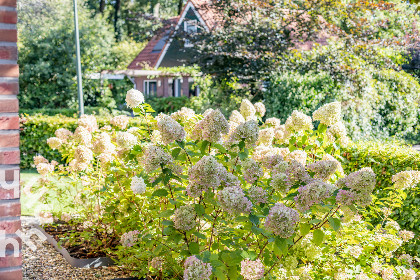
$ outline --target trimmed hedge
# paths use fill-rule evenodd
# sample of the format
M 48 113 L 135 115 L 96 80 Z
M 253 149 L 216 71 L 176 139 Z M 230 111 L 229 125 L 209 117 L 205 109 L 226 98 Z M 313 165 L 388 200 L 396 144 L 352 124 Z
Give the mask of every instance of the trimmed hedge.
M 37 115 L 51 116 L 62 115 L 68 117 L 77 117 L 78 113 L 78 109 L 65 109 L 61 108 L 55 109 L 48 108 L 32 109 L 25 109 L 21 108 L 19 111 L 20 114 L 28 115 L 32 116 Z M 101 116 L 106 116 L 111 114 L 110 110 L 105 108 L 99 107 L 95 107 L 87 106 L 83 109 L 85 109 L 85 114 L 93 114 Z M 129 112 L 127 111 L 112 110 L 112 114 L 129 114 Z
M 152 108 L 156 111 L 156 114 L 161 113 L 169 114 L 179 110 L 183 107 L 191 107 L 189 106 L 190 102 L 190 100 L 187 96 L 184 96 L 180 97 L 161 97 L 147 98 L 146 103 L 150 104 Z
M 360 142 L 354 144 L 350 147 L 343 149 L 342 160 L 343 167 L 346 173 L 353 172 L 358 170 L 363 167 L 371 167 L 377 176 L 377 186 L 375 195 L 380 199 L 387 197 L 389 190 L 383 189 L 392 186 L 391 176 L 399 172 L 407 170 L 420 170 L 420 153 L 408 146 L 404 146 L 390 143 L 370 142 Z M 402 228 L 416 232 L 417 237 L 415 242 L 411 242 L 407 247 L 408 251 L 415 252 L 420 256 L 420 240 L 418 237 L 420 233 L 420 186 L 407 190 L 407 197 L 404 201 L 402 207 L 395 210 L 391 217 L 399 223 Z
M 50 160 L 60 158 L 60 154 L 56 151 L 52 150 L 47 144 L 47 139 L 55 136 L 55 131 L 60 128 L 66 128 L 73 132 L 77 126 L 77 118 L 67 117 L 62 115 L 52 116 L 39 115 L 31 116 L 21 116 L 20 122 L 21 122 L 20 144 L 21 156 L 21 162 L 20 166 L 22 169 L 33 168 L 33 157 L 39 154 Z M 98 125 L 100 127 L 109 124 L 110 118 L 112 117 L 97 117 Z M 141 123 L 138 118 L 131 118 L 129 127 Z

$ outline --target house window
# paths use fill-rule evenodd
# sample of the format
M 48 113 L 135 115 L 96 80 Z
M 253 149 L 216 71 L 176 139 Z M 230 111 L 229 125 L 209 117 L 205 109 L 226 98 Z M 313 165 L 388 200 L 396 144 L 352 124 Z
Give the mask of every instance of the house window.
M 198 29 L 198 24 L 197 20 L 187 20 L 185 21 L 184 22 L 184 31 L 187 33 L 192 34 L 197 33 Z M 193 45 L 189 39 L 185 39 L 185 43 L 184 46 L 187 47 L 192 47 Z
M 146 96 L 147 97 L 153 97 L 157 95 L 157 81 L 155 80 L 145 80 L 144 83 L 144 93 Z
M 180 79 L 174 79 L 173 82 L 173 96 L 178 97 L 182 96 L 182 80 Z

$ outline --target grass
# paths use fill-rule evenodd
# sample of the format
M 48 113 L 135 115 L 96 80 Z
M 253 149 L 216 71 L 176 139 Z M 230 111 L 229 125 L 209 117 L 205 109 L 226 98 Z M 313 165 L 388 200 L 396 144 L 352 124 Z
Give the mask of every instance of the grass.
M 22 215 L 34 216 L 41 211 L 46 211 L 56 213 L 71 212 L 71 209 L 66 206 L 73 203 L 73 197 L 68 193 L 72 191 L 72 185 L 67 183 L 65 179 L 64 180 L 50 179 L 54 186 L 55 187 L 47 189 L 40 180 L 42 177 L 33 169 L 27 169 L 25 170 L 21 170 L 21 179 L 22 183 L 21 190 L 22 190 L 21 195 Z

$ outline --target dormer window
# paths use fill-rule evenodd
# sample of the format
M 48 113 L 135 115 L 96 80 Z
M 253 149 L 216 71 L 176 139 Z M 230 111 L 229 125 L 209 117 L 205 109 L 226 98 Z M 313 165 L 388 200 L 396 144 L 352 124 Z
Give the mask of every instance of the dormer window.
M 184 31 L 188 33 L 197 33 L 198 29 L 198 24 L 197 20 L 188 20 L 184 21 Z
M 198 24 L 197 20 L 187 20 L 185 21 L 184 22 L 184 31 L 187 33 L 192 34 L 197 33 L 198 29 Z M 184 47 L 193 47 L 193 45 L 190 40 L 186 39 L 185 38 L 185 42 Z

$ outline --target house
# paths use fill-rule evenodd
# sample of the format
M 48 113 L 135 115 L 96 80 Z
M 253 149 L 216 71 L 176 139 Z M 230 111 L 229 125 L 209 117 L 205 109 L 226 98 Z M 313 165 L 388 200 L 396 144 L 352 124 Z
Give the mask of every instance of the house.
M 137 89 L 144 93 L 146 97 L 167 97 L 172 96 L 176 97 L 185 96 L 195 96 L 199 94 L 199 88 L 194 86 L 194 77 L 181 73 L 167 73 L 155 70 L 161 67 L 167 67 L 188 66 L 188 47 L 192 46 L 186 41 L 182 42 L 171 38 L 173 34 L 180 30 L 193 33 L 198 32 L 203 28 L 207 31 L 211 30 L 215 25 L 215 14 L 206 2 L 209 0 L 189 0 L 184 7 L 180 15 L 169 20 L 167 24 L 160 33 L 156 35 L 150 40 L 146 46 L 129 65 L 127 73 L 133 78 Z

